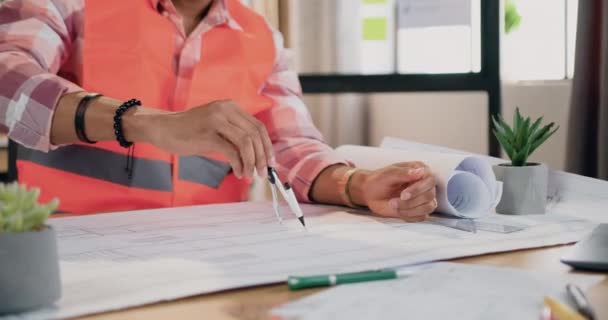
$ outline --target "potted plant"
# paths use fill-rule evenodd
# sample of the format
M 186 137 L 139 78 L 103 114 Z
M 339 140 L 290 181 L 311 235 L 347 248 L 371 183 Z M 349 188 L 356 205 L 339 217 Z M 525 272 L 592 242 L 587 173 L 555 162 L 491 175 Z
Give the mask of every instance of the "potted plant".
M 27 190 L 25 186 L 14 183 L 9 185 L 0 184 L 0 315 L 24 311 L 52 304 L 60 298 L 61 288 L 57 248 L 55 234 L 52 228 L 44 224 L 50 214 L 57 208 L 58 203 L 56 199 L 45 205 L 38 204 L 39 189 Z
M 501 200 L 496 209 L 497 213 L 508 214 L 541 214 L 545 212 L 547 193 L 548 169 L 544 164 L 527 162 L 528 157 L 560 128 L 553 123 L 542 126 L 543 117 L 539 117 L 533 123 L 529 117 L 523 119 L 517 107 L 511 128 L 499 114 L 492 118 L 494 126 L 493 132 L 503 149 L 510 159 L 512 163 L 500 164 L 493 167 L 496 177 L 503 182 L 503 192 Z

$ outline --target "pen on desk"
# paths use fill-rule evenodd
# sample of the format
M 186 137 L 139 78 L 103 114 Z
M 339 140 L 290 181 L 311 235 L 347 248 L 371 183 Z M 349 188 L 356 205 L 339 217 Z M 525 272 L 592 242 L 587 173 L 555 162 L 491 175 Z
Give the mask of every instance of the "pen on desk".
M 553 318 L 561 320 L 586 320 L 583 316 L 568 306 L 553 298 L 546 296 L 544 299 L 544 306 L 549 308 L 551 310 L 551 314 Z
M 595 315 L 593 309 L 580 288 L 573 284 L 567 284 L 566 288 L 568 295 L 575 305 L 578 312 L 589 320 L 595 320 Z
M 304 276 L 300 277 L 296 276 L 290 276 L 288 279 L 288 286 L 290 290 L 298 290 L 308 288 L 332 286 L 340 284 L 354 283 L 394 279 L 409 276 L 413 274 L 412 270 L 387 269 L 383 270 L 379 270 L 359 272 L 310 276 Z

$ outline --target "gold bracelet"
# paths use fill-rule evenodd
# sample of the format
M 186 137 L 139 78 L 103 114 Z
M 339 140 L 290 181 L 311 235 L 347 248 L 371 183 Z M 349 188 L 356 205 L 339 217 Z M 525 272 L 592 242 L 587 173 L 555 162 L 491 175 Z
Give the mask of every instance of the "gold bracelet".
M 352 197 L 350 191 L 350 183 L 354 174 L 360 170 L 356 168 L 352 168 L 347 170 L 344 174 L 339 181 L 340 193 L 342 200 L 346 206 L 353 208 L 360 208 L 362 207 L 357 205 L 352 201 Z

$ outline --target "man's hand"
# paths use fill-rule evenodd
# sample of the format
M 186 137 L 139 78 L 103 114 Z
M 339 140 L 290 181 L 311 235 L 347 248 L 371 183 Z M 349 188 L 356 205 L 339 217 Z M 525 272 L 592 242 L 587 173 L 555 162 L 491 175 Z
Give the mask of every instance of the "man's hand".
M 168 152 L 180 155 L 199 155 L 211 153 L 224 154 L 229 160 L 236 177 L 253 177 L 254 167 L 263 178 L 267 173 L 267 165 L 275 166 L 271 141 L 264 125 L 233 102 L 228 100 L 214 102 L 182 112 L 173 113 L 144 107 L 132 108 L 123 115 L 122 124 L 126 141 L 150 143 Z M 92 101 L 85 116 L 86 133 L 89 139 L 96 141 L 115 141 L 113 114 L 123 102 L 104 96 Z M 74 143 L 79 141 L 74 128 L 74 118 L 77 106 L 87 92 L 76 92 L 63 95 L 57 105 L 51 128 L 51 142 L 57 145 Z
M 257 172 L 264 177 L 267 172 L 266 168 L 270 165 L 274 166 L 272 144 L 265 127 L 261 122 L 243 110 L 234 101 L 218 101 L 182 112 L 174 113 L 160 113 L 148 115 L 148 121 L 144 122 L 145 129 L 140 131 L 146 133 L 148 142 L 168 152 L 180 155 L 199 155 L 209 153 L 220 153 L 228 158 L 236 177 L 253 177 L 254 168 L 257 168 Z
M 401 218 L 406 221 L 411 222 L 423 221 L 437 208 L 436 193 L 436 181 L 430 169 L 421 162 L 407 162 L 393 165 L 373 171 L 362 171 L 355 173 L 350 184 L 350 193 L 355 204 L 366 206 L 372 211 L 380 216 Z

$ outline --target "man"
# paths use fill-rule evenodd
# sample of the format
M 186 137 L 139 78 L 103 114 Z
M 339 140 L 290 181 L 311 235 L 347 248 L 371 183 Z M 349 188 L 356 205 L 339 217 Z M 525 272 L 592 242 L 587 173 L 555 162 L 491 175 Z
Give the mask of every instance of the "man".
M 22 146 L 18 155 L 18 181 L 41 188 L 42 202 L 57 196 L 61 201 L 60 211 L 86 213 L 239 201 L 246 199 L 249 185 L 255 171 L 264 178 L 267 166 L 275 166 L 282 180 L 290 182 L 300 201 L 368 207 L 377 214 L 412 221 L 423 221 L 436 207 L 434 179 L 429 169 L 421 163 L 402 163 L 374 171 L 356 170 L 327 146 L 312 122 L 301 99 L 301 92 L 296 73 L 287 67 L 288 58 L 279 34 L 268 26 L 265 20 L 236 0 L 14 0 L 5 2 L 0 9 L 0 47 L 1 121 L 11 138 Z

